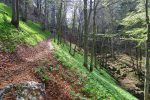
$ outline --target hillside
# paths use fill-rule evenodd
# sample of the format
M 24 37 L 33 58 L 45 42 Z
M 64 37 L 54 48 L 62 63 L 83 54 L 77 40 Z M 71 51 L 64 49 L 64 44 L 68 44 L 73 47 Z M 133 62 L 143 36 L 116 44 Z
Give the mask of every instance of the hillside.
M 20 21 L 20 27 L 18 31 L 15 27 L 10 24 L 11 16 L 11 9 L 2 3 L 0 3 L 0 49 L 0 80 L 2 80 L 0 83 L 0 88 L 6 86 L 11 83 L 15 84 L 22 81 L 33 81 L 41 82 L 46 81 L 46 90 L 47 96 L 49 100 L 51 99 L 56 100 L 58 99 L 63 100 L 77 99 L 84 100 L 137 100 L 136 98 L 120 87 L 117 83 L 107 72 L 104 68 L 96 70 L 96 68 L 91 74 L 83 65 L 83 55 L 79 52 L 74 56 L 72 56 L 68 53 L 69 47 L 66 43 L 63 47 L 63 45 L 57 45 L 56 43 L 49 40 L 50 32 L 43 32 L 41 29 L 41 25 L 30 21 L 24 22 Z M 41 70 L 44 70 L 41 75 Z M 10 95 L 5 97 L 11 97 Z M 52 49 L 49 48 L 54 48 Z
M 54 53 L 57 59 L 62 62 L 62 64 L 66 65 L 67 66 L 72 70 L 76 72 L 76 73 L 81 79 L 84 85 L 83 84 L 82 91 L 84 92 L 91 96 L 90 98 L 93 100 L 97 100 L 101 99 L 103 100 L 107 99 L 114 100 L 136 100 L 136 98 L 131 95 L 118 86 L 114 79 L 108 74 L 106 70 L 102 69 L 96 70 L 94 72 L 90 73 L 87 70 L 82 64 L 83 60 L 83 56 L 79 54 L 78 54 L 74 57 L 70 56 L 68 52 L 68 47 L 66 46 L 59 46 L 54 43 L 53 42 L 56 52 Z M 70 60 L 69 62 L 67 61 Z
M 7 52 L 11 52 L 14 51 L 17 44 L 21 44 L 21 43 L 29 45 L 35 45 L 40 42 L 50 37 L 50 32 L 44 32 L 40 29 L 42 29 L 41 25 L 37 23 L 33 23 L 32 21 L 27 21 L 26 23 L 22 21 L 20 21 L 20 26 L 19 30 L 16 30 L 14 26 L 10 24 L 11 18 L 11 9 L 4 4 L 2 3 L 0 3 L 0 34 L 1 32 L 0 37 L 0 44 L 1 50 L 3 50 Z

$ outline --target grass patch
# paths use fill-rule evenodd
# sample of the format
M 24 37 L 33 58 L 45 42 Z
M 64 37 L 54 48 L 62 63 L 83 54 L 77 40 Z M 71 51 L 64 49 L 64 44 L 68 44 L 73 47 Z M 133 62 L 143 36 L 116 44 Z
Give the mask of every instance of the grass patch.
M 35 70 L 35 71 L 42 81 L 45 82 L 49 81 L 49 77 L 46 70 L 43 66 L 39 66 L 41 67 L 37 67 Z
M 53 43 L 55 51 L 54 53 L 57 59 L 62 62 L 62 64 L 66 66 L 71 70 L 75 71 L 78 76 L 80 76 L 81 81 L 85 84 L 84 85 L 82 88 L 82 91 L 87 94 L 90 100 L 137 100 L 137 99 L 126 91 L 119 87 L 116 83 L 114 79 L 104 70 L 94 70 L 91 74 L 83 65 L 83 56 L 77 53 L 76 54 L 74 57 L 72 56 L 68 53 L 69 47 L 65 45 L 66 46 L 63 46 L 59 45 L 59 46 L 55 43 Z
M 0 46 L 1 50 L 5 51 L 6 52 L 11 52 L 15 51 L 16 45 L 21 43 L 29 45 L 35 45 L 40 42 L 44 40 L 49 38 L 50 34 L 51 33 L 46 31 L 44 32 L 41 30 L 42 29 L 40 24 L 34 23 L 32 21 L 28 21 L 26 22 L 20 21 L 20 28 L 17 30 L 13 25 L 12 26 L 10 22 L 11 20 L 11 9 L 4 4 L 2 3 L 0 3 Z

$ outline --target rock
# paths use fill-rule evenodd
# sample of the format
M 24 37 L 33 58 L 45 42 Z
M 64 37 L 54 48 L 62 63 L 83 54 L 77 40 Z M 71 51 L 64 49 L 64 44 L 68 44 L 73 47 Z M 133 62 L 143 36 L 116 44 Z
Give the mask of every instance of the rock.
M 135 84 L 136 86 L 137 87 L 141 89 L 144 88 L 144 82 Z
M 9 92 L 13 89 L 17 92 L 15 92 L 16 94 L 16 100 L 44 100 L 45 96 L 46 96 L 45 91 L 45 85 L 41 83 L 39 83 L 32 81 L 26 81 L 28 82 L 24 82 L 17 84 L 13 84 L 12 86 L 12 84 L 5 87 L 4 89 L 0 90 L 0 100 L 3 100 L 3 96 Z
M 7 93 L 11 91 L 14 86 L 15 85 L 11 84 L 9 85 L 4 88 L 0 90 L 0 100 L 3 100 L 3 96 Z
M 118 71 L 117 69 L 116 74 L 120 75 L 121 74 L 119 69 Z
M 128 75 L 125 73 L 121 76 L 124 78 Z
M 16 86 L 20 89 L 17 89 L 17 99 L 15 100 L 27 100 L 25 99 L 29 100 L 27 99 L 32 100 L 39 100 L 39 96 L 40 98 L 42 96 L 44 100 L 45 94 L 45 88 L 44 84 L 42 84 L 35 82 L 31 81 L 31 82 L 22 83 Z
M 132 68 L 128 68 L 129 73 L 130 72 L 134 72 L 134 70 Z
M 136 96 L 139 100 L 143 100 L 144 95 L 143 91 L 136 91 L 135 97 Z

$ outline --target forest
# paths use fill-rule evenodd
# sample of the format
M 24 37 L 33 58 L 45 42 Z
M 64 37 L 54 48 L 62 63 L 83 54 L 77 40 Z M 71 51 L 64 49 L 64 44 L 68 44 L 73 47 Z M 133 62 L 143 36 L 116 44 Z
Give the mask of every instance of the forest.
M 0 0 L 0 100 L 150 100 L 150 24 L 150 0 Z

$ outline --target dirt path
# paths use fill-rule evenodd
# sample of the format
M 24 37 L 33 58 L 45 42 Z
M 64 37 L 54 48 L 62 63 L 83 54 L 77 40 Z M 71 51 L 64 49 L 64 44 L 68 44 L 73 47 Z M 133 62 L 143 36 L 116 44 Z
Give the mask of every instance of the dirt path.
M 60 65 L 59 69 L 48 74 L 50 78 L 50 79 L 46 85 L 46 92 L 48 100 L 71 100 L 72 98 L 70 94 L 70 91 L 75 89 L 73 89 L 70 85 L 70 81 L 75 81 L 77 78 L 73 72 L 71 72 L 67 69 L 62 66 L 53 56 L 52 51 L 53 53 L 53 47 L 50 40 L 46 40 L 48 41 L 44 41 L 35 46 L 31 47 L 25 46 L 26 45 L 21 45 L 17 46 L 17 48 L 16 53 L 12 53 L 14 54 L 0 52 L 0 88 L 2 88 L 5 86 L 6 86 L 11 83 L 19 83 L 25 81 L 32 81 L 41 82 L 41 80 L 37 78 L 36 74 L 35 73 L 35 68 L 38 66 L 43 66 L 47 67 L 51 65 L 57 66 L 55 65 L 59 64 Z M 75 90 L 78 91 L 78 86 Z M 70 74 L 69 78 L 67 75 L 69 75 Z

